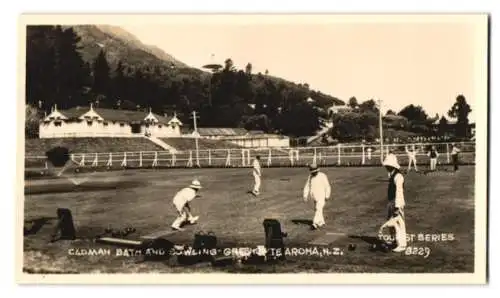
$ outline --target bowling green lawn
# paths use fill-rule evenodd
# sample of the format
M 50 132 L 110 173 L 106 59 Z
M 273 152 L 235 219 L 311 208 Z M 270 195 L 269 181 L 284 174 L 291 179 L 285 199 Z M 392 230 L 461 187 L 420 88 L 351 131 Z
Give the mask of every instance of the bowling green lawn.
M 413 172 L 405 175 L 406 223 L 407 233 L 415 238 L 408 245 L 416 248 L 416 255 L 378 251 L 374 252 L 369 249 L 386 214 L 387 174 L 383 168 L 323 168 L 332 183 L 332 195 L 324 210 L 327 227 L 318 231 L 311 231 L 306 223 L 313 218 L 313 203 L 302 201 L 302 190 L 308 173 L 306 168 L 272 168 L 263 170 L 262 194 L 258 199 L 247 193 L 253 185 L 250 169 L 181 169 L 129 170 L 84 174 L 77 174 L 87 179 L 77 191 L 57 192 L 58 184 L 62 189 L 72 187 L 67 177 L 42 181 L 26 181 L 27 185 L 45 185 L 53 187 L 51 193 L 27 194 L 24 199 L 25 222 L 33 220 L 41 224 L 35 233 L 24 237 L 24 268 L 26 272 L 106 273 L 155 272 L 236 272 L 249 273 L 294 272 L 432 272 L 440 273 L 457 272 L 473 272 L 474 264 L 474 166 L 462 167 L 456 175 L 446 171 L 426 175 Z M 191 244 L 196 231 L 213 231 L 220 247 L 255 247 L 264 243 L 263 219 L 274 218 L 281 222 L 283 230 L 289 234 L 284 243 L 289 248 L 309 248 L 309 252 L 297 250 L 279 265 L 251 265 L 240 267 L 213 268 L 209 266 L 176 266 L 171 262 L 142 262 L 140 257 L 116 256 L 115 247 L 96 244 L 91 240 L 107 227 L 120 229 L 130 225 L 137 230 L 127 238 L 132 239 L 162 230 L 169 231 L 176 214 L 171 202 L 176 191 L 189 184 L 193 178 L 199 179 L 204 188 L 201 192 L 202 197 L 192 202 L 193 213 L 200 216 L 199 224 L 186 227 L 185 231 L 172 234 L 165 237 L 177 244 Z M 72 212 L 79 239 L 75 241 L 61 241 L 49 243 L 50 235 L 56 223 L 54 219 L 58 207 L 69 208 Z M 69 253 L 103 247 L 111 250 L 111 256 L 77 256 Z M 319 239 L 324 242 L 333 254 L 329 256 L 317 256 L 310 242 Z M 349 244 L 356 244 L 355 250 L 348 250 Z M 425 250 L 428 256 L 418 255 Z M 92 187 L 99 184 L 99 189 Z

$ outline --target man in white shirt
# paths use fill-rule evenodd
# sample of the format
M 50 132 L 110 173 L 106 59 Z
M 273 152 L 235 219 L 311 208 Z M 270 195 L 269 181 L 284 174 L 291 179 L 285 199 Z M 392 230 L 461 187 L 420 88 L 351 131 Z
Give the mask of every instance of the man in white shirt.
M 451 155 L 454 168 L 454 171 L 457 171 L 459 167 L 458 166 L 458 153 L 461 151 L 455 143 L 452 143 L 452 150 Z
M 182 230 L 181 225 L 187 220 L 190 224 L 194 224 L 198 220 L 198 216 L 194 217 L 191 213 L 191 209 L 189 204 L 194 198 L 201 197 L 197 194 L 202 187 L 198 180 L 193 180 L 190 186 L 184 188 L 178 192 L 176 194 L 173 199 L 174 206 L 178 213 L 178 216 L 172 224 L 171 227 L 175 230 Z
M 410 147 L 411 146 L 407 146 L 405 147 L 408 157 L 409 161 L 408 166 L 408 173 L 411 169 L 412 163 L 414 167 L 416 172 L 418 172 L 416 157 L 417 153 L 418 150 L 416 149 L 414 144 Z
M 325 205 L 325 201 L 329 199 L 331 194 L 331 187 L 327 177 L 324 173 L 320 172 L 316 164 L 314 164 L 309 166 L 310 173 L 303 190 L 303 198 L 306 203 L 311 198 L 315 203 L 315 213 L 312 225 L 312 229 L 317 229 L 325 225 L 323 213 L 323 209 Z
M 398 252 L 404 251 L 406 248 L 406 231 L 404 219 L 404 209 L 405 205 L 404 192 L 404 178 L 400 170 L 400 166 L 396 158 L 390 155 L 385 159 L 383 164 L 389 174 L 388 194 L 387 217 L 388 222 L 385 226 L 390 226 L 394 228 L 393 235 L 395 236 L 398 246 L 392 250 Z
M 260 157 L 261 156 L 257 155 L 254 160 L 253 163 L 253 168 L 252 172 L 254 177 L 254 187 L 252 191 L 252 193 L 254 196 L 258 196 L 260 194 L 261 178 L 261 172 Z

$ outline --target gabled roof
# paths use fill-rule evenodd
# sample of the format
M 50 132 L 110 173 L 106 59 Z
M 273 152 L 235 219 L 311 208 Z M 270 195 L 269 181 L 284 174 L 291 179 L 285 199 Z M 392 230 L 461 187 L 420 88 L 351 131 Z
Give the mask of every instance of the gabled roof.
M 127 123 L 134 122 L 143 122 L 149 113 L 141 111 L 119 110 L 115 109 L 93 108 L 94 111 L 104 119 L 104 121 L 127 122 Z M 66 110 L 60 110 L 61 113 L 70 119 L 76 119 L 78 118 L 90 110 L 90 107 L 76 107 Z M 162 116 L 152 113 L 158 121 L 162 124 L 168 124 L 172 117 L 166 117 Z
M 56 109 L 54 109 L 49 115 L 45 117 L 43 121 L 60 120 L 66 120 L 67 118 L 66 116 Z

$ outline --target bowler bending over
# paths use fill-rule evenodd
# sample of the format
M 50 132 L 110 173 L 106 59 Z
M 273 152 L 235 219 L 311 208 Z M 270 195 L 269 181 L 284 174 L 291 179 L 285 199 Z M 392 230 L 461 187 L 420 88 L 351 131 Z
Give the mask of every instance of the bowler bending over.
M 190 224 L 194 224 L 198 220 L 198 216 L 194 217 L 191 213 L 191 209 L 189 204 L 194 198 L 199 197 L 198 193 L 202 186 L 198 180 L 193 180 L 190 186 L 186 187 L 181 190 L 175 195 L 173 199 L 173 203 L 178 213 L 178 216 L 172 224 L 171 227 L 175 230 L 182 230 L 181 225 L 187 220 Z

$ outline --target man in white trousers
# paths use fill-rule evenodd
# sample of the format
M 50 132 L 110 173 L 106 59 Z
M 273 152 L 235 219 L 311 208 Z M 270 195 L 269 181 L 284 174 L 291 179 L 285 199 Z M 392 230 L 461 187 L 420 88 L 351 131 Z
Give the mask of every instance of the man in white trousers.
M 254 177 L 254 187 L 251 193 L 255 196 L 257 196 L 260 194 L 261 178 L 261 172 L 260 157 L 261 156 L 257 155 L 254 160 L 253 163 L 253 168 L 252 172 Z
M 390 155 L 384 160 L 383 164 L 389 174 L 388 193 L 387 216 L 387 222 L 383 227 L 389 226 L 394 229 L 392 234 L 395 238 L 398 246 L 392 250 L 395 252 L 400 252 L 406 250 L 406 231 L 404 219 L 404 209 L 405 205 L 404 192 L 404 178 L 400 170 L 400 166 L 396 158 Z
M 397 246 L 392 250 L 395 252 L 401 252 L 405 250 L 407 245 L 407 238 L 405 226 L 404 217 L 400 213 L 398 209 L 394 209 L 394 212 L 391 218 L 382 225 L 379 230 L 379 239 L 381 239 L 383 234 L 384 229 L 387 228 L 391 229 L 395 235 L 394 237 Z
M 408 173 L 411 169 L 412 163 L 414 167 L 416 172 L 418 172 L 416 157 L 418 151 L 415 147 L 415 145 L 411 145 L 413 146 L 407 146 L 405 147 L 408 157 L 409 160 L 408 165 Z
M 430 169 L 431 171 L 435 171 L 439 155 L 438 150 L 437 152 L 436 146 L 432 146 L 430 152 L 429 150 L 428 155 L 430 158 Z
M 195 224 L 199 217 L 198 216 L 194 217 L 191 213 L 191 209 L 189 204 L 194 198 L 200 197 L 198 193 L 202 186 L 198 180 L 193 180 L 190 186 L 184 188 L 178 192 L 176 194 L 173 199 L 173 203 L 178 213 L 178 216 L 172 224 L 171 227 L 175 230 L 182 230 L 181 225 L 187 221 L 191 224 Z
M 330 199 L 331 191 L 331 187 L 327 177 L 324 173 L 320 172 L 316 164 L 312 164 L 309 168 L 310 174 L 307 180 L 303 190 L 303 198 L 306 203 L 311 198 L 315 203 L 315 212 L 311 229 L 318 229 L 325 225 L 325 222 L 323 214 L 323 209 L 325 205 L 325 201 Z

